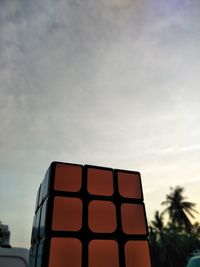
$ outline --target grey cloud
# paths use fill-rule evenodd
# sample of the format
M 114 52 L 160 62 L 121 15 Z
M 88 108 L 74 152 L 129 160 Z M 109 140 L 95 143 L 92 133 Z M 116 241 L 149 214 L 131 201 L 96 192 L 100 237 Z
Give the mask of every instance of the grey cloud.
M 145 186 L 151 186 L 151 179 L 155 178 L 158 184 L 162 183 L 161 177 L 168 182 L 173 180 L 173 175 L 180 168 L 179 182 L 184 172 L 190 175 L 186 168 L 181 168 L 182 161 L 185 167 L 190 160 L 191 154 L 187 156 L 185 152 L 171 155 L 161 152 L 168 147 L 182 148 L 193 147 L 193 144 L 198 144 L 199 134 L 198 124 L 199 120 L 199 61 L 199 31 L 198 2 L 180 1 L 174 2 L 129 0 L 95 1 L 65 0 L 23 1 L 0 1 L 0 81 L 1 85 L 0 106 L 0 118 L 1 122 L 0 139 L 2 189 L 9 182 L 16 186 L 11 193 L 15 196 L 14 190 L 20 190 L 19 182 L 25 184 L 27 189 L 23 194 L 24 199 L 29 193 L 31 197 L 26 204 L 32 206 L 33 193 L 40 181 L 50 161 L 55 160 L 95 164 L 125 168 L 136 168 L 145 172 Z M 189 164 L 196 172 L 199 165 L 195 162 Z M 195 150 L 194 159 L 198 159 L 199 151 Z M 20 198 L 16 204 L 16 208 L 22 204 Z M 0 194 L 4 203 L 7 196 Z M 29 218 L 32 214 L 27 210 Z M 179 2 L 181 7 L 176 6 Z

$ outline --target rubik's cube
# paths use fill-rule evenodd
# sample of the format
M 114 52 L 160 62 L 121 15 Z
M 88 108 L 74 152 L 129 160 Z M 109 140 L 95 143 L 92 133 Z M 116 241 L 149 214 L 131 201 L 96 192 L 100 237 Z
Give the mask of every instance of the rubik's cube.
M 130 171 L 86 165 L 81 165 L 57 162 L 52 162 L 38 191 L 32 233 L 30 254 L 29 261 L 29 267 L 151 267 L 151 263 L 149 250 L 147 225 L 140 174 L 141 173 Z

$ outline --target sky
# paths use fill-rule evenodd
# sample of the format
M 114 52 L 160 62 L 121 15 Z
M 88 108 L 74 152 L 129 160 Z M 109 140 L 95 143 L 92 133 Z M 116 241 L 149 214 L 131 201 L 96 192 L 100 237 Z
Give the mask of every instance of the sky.
M 183 186 L 189 201 L 197 203 L 196 209 L 200 211 L 199 193 L 200 183 L 200 104 L 200 74 L 200 4 L 199 0 L 41 0 L 0 0 L 0 187 L 0 221 L 9 225 L 11 232 L 11 242 L 13 246 L 29 247 L 34 209 L 37 190 L 50 163 L 56 161 L 86 164 L 140 171 L 148 220 L 153 219 L 154 211 L 164 209 L 160 204 L 170 191 L 170 187 Z M 200 214 L 195 218 L 200 222 Z

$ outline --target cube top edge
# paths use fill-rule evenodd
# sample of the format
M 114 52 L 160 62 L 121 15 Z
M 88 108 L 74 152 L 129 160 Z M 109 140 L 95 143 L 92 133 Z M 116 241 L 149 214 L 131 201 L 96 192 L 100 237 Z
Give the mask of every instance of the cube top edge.
M 83 168 L 90 168 L 106 170 L 111 171 L 118 173 L 119 172 L 128 173 L 132 174 L 131 173 L 139 175 L 141 178 L 141 173 L 139 171 L 135 170 L 116 168 L 102 166 L 96 165 L 86 164 L 82 164 L 67 162 L 56 161 L 52 161 L 50 164 L 48 169 L 47 170 L 47 171 L 52 167 L 56 166 L 58 164 L 68 165 L 75 166 L 79 166 Z

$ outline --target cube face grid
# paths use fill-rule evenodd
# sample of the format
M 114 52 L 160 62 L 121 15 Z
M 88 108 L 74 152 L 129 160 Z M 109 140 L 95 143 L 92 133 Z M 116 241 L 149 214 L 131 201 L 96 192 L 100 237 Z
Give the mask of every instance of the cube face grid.
M 93 200 L 89 203 L 88 210 L 88 225 L 91 231 L 97 233 L 113 233 L 116 229 L 117 226 L 116 211 L 115 205 L 110 201 L 94 200 Z
M 151 267 L 149 251 L 147 227 L 145 209 L 143 201 L 142 187 L 139 173 L 123 170 L 115 170 L 108 168 L 86 165 L 85 166 L 74 164 L 53 162 L 48 170 L 38 192 L 32 235 L 30 259 L 29 267 L 120 267 Z
M 44 250 L 44 245 L 45 241 L 43 238 L 38 244 L 36 248 L 37 253 L 36 266 L 41 267 L 42 267 L 42 261 Z
M 39 229 L 39 237 L 41 238 L 45 236 L 46 226 L 46 213 L 47 209 L 48 199 L 46 199 L 43 204 L 41 208 L 41 212 L 39 226 L 40 224 Z
M 89 250 L 88 254 L 89 262 L 89 267 L 119 267 L 119 248 L 117 242 L 114 240 L 91 240 L 89 244 Z
M 113 174 L 111 170 L 106 170 L 95 168 L 88 168 L 87 173 L 87 189 L 90 194 L 97 195 L 108 196 L 112 196 L 114 192 L 113 181 Z
M 55 172 L 54 189 L 58 191 L 74 192 L 78 192 L 81 188 L 82 180 L 82 167 L 78 165 L 62 164 L 61 163 L 56 165 Z
M 126 267 L 151 267 L 150 257 L 148 244 L 147 241 L 137 240 L 138 241 L 133 240 L 135 241 L 128 241 L 125 245 L 125 257 Z
M 125 234 L 140 235 L 145 235 L 147 234 L 147 230 L 145 216 L 144 206 L 142 205 L 126 203 L 123 203 L 121 206 L 121 210 L 122 228 Z
M 51 240 L 50 247 L 49 262 L 48 267 L 81 267 L 82 265 L 82 244 L 79 239 L 71 238 L 65 238 L 61 237 L 63 238 L 52 238 Z
M 142 193 L 141 182 L 140 178 L 139 173 L 124 172 L 120 171 L 119 171 L 117 175 L 118 177 L 119 192 L 122 197 L 128 198 L 139 199 L 143 199 Z
M 79 198 L 65 197 L 56 197 L 54 198 L 53 211 L 52 226 L 52 230 L 63 231 L 78 231 L 81 229 L 82 225 L 82 202 Z

